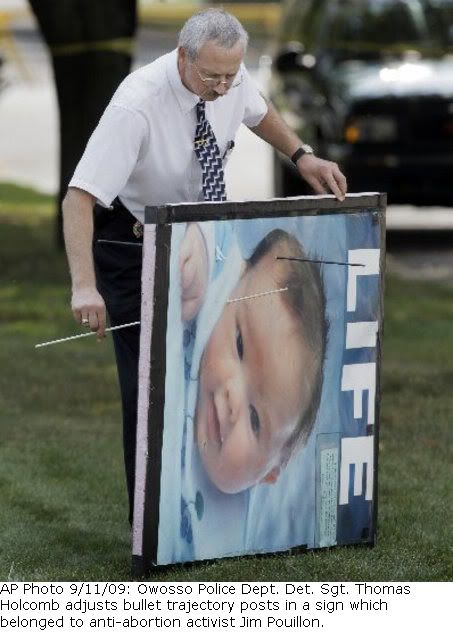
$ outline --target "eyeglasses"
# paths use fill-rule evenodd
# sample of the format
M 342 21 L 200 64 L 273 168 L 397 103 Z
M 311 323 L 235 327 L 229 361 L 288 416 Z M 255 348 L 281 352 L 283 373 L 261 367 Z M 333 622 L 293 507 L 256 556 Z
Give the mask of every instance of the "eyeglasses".
M 205 85 L 208 89 L 213 89 L 223 84 L 227 89 L 234 88 L 238 86 L 242 83 L 242 69 L 236 75 L 229 79 L 221 80 L 216 78 L 208 77 L 204 77 L 200 72 L 196 64 L 193 61 L 193 65 L 200 79 Z

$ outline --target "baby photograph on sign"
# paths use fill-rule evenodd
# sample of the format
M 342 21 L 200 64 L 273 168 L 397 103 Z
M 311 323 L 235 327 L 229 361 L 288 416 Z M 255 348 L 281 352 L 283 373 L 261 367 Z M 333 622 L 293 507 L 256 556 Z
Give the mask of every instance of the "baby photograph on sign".
M 148 289 L 144 278 L 143 297 L 153 294 L 153 317 L 142 311 L 142 332 L 148 330 L 150 350 L 142 356 L 150 369 L 148 383 L 141 374 L 141 397 L 147 403 L 138 424 L 136 508 L 134 518 L 134 561 L 145 570 L 150 566 L 248 554 L 356 543 L 373 543 L 375 534 L 375 489 L 379 354 L 382 308 L 382 203 L 378 195 L 366 195 L 339 202 L 329 198 L 308 198 L 262 202 L 262 213 L 257 203 L 208 206 L 187 205 L 171 207 L 171 222 L 155 224 L 152 240 L 146 223 L 145 246 L 155 240 L 154 282 Z

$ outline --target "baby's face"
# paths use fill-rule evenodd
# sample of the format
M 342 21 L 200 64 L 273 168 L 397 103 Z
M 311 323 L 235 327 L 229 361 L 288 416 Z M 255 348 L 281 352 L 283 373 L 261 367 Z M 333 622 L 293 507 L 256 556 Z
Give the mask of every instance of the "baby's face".
M 284 292 L 227 304 L 207 343 L 200 366 L 200 380 L 196 416 L 196 439 L 201 458 L 208 475 L 219 489 L 228 493 L 236 493 L 262 481 L 274 482 L 278 475 L 282 447 L 296 426 L 303 406 L 308 401 L 311 382 L 304 383 L 304 374 L 312 377 L 313 355 L 297 329 L 296 322 L 284 302 Z M 266 255 L 251 269 L 247 270 L 229 298 L 237 298 L 279 288 L 277 272 L 281 266 L 274 256 Z

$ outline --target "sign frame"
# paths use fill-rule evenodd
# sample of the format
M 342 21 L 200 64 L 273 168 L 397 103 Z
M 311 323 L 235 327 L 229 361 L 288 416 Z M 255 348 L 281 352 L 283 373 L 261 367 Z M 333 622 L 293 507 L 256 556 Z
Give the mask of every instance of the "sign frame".
M 377 516 L 377 490 L 381 349 L 383 330 L 383 303 L 385 260 L 385 225 L 386 195 L 379 193 L 349 194 L 342 203 L 331 196 L 300 197 L 248 202 L 202 202 L 146 207 L 145 212 L 142 288 L 142 309 L 139 378 L 135 503 L 133 525 L 132 572 L 135 577 L 143 576 L 159 564 L 158 557 L 165 394 L 165 381 L 167 368 L 166 338 L 168 323 L 168 314 L 172 233 L 175 225 L 211 221 L 232 221 L 317 216 L 371 214 L 379 229 L 379 282 L 376 345 L 376 387 L 374 403 L 375 422 L 367 427 L 367 434 L 373 434 L 373 468 L 372 523 L 365 537 L 354 543 L 374 545 L 376 538 Z M 291 552 L 313 548 L 305 545 L 287 548 Z M 333 458 L 327 454 L 325 458 L 329 463 Z M 347 540 L 333 544 L 349 544 Z

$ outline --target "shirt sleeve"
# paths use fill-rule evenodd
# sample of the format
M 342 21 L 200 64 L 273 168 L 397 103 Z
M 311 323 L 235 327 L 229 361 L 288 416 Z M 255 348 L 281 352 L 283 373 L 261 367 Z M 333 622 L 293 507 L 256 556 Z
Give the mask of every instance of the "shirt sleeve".
M 90 193 L 103 205 L 108 207 L 125 186 L 131 173 L 140 157 L 140 152 L 148 137 L 148 129 L 145 117 L 139 112 L 111 103 L 107 108 L 101 118 L 88 143 L 81 159 L 68 186 L 82 189 Z
M 241 68 L 244 87 L 244 95 L 245 105 L 243 123 L 248 127 L 252 128 L 258 125 L 266 114 L 268 109 L 266 101 L 251 78 L 247 70 L 243 64 Z

